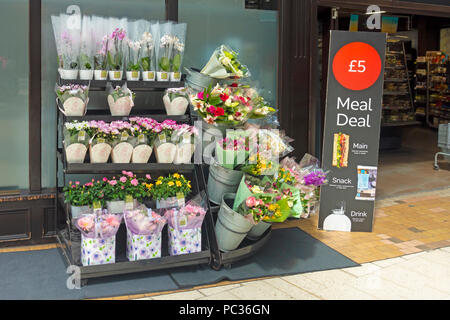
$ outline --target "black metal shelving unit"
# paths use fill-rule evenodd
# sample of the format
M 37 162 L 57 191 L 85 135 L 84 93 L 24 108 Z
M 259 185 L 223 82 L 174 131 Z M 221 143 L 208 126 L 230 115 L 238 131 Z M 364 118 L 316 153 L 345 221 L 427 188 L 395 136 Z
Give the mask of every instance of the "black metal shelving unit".
M 82 266 L 80 260 L 81 233 L 72 224 L 69 204 L 64 202 L 64 197 L 60 185 L 66 185 L 66 175 L 73 174 L 91 175 L 100 174 L 110 175 L 119 174 L 124 170 L 140 174 L 150 173 L 150 175 L 179 172 L 185 174 L 191 181 L 195 194 L 207 189 L 205 175 L 206 164 L 183 164 L 179 165 L 171 164 L 156 163 L 153 153 L 148 163 L 144 164 L 123 163 L 89 163 L 88 154 L 84 163 L 70 164 L 66 162 L 62 139 L 62 130 L 65 121 L 102 120 L 106 122 L 117 120 L 126 120 L 131 117 L 136 116 L 151 117 L 158 121 L 169 119 L 192 124 L 195 118 L 190 107 L 185 115 L 179 116 L 167 116 L 164 110 L 142 109 L 133 110 L 129 117 L 115 117 L 110 115 L 108 109 L 88 109 L 86 115 L 81 117 L 66 117 L 59 109 L 57 104 L 56 153 L 56 192 L 55 203 L 57 239 L 61 255 L 66 265 L 77 265 L 80 269 L 81 284 L 86 286 L 88 279 L 117 275 L 204 264 L 208 264 L 211 268 L 218 270 L 223 266 L 230 267 L 232 263 L 246 258 L 254 254 L 267 242 L 271 233 L 270 229 L 257 241 L 245 240 L 237 250 L 225 253 L 219 251 L 214 228 L 217 215 L 218 207 L 212 207 L 208 200 L 208 209 L 202 227 L 202 252 L 172 256 L 168 255 L 166 232 L 167 225 L 163 230 L 162 247 L 162 257 L 153 259 L 130 261 L 126 258 L 125 249 L 126 226 L 123 222 L 116 235 L 116 262 L 112 264 Z M 127 87 L 134 91 L 161 91 L 171 87 L 180 87 L 184 85 L 185 74 L 180 82 L 159 82 L 127 81 Z M 90 85 L 90 91 L 104 91 L 107 87 L 107 81 L 64 80 L 58 79 L 59 85 L 73 83 Z M 120 81 L 111 81 L 112 85 L 122 85 L 126 80 Z M 146 205 L 151 206 L 155 203 L 151 201 L 145 201 Z M 59 168 L 62 172 L 62 182 L 59 178 Z M 64 217 L 64 223 L 58 224 Z

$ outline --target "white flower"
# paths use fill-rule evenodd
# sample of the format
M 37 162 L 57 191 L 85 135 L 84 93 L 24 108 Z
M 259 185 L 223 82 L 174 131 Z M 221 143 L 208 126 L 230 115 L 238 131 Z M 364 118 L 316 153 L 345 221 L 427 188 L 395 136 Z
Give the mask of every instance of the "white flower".
M 231 106 L 232 102 L 232 99 L 230 98 L 228 98 L 225 102 L 224 104 L 226 104 L 224 105 L 228 107 Z
M 174 37 L 174 47 L 177 51 L 182 52 L 184 51 L 184 43 L 183 43 L 176 37 Z
M 166 46 L 166 45 L 170 45 L 173 41 L 171 36 L 167 34 L 165 35 L 164 36 L 160 38 L 160 47 L 162 48 Z
M 153 41 L 152 34 L 148 32 L 144 32 L 142 35 L 142 41 L 146 43 L 153 43 Z
M 223 57 L 220 57 L 219 61 L 224 65 L 227 66 L 231 63 L 231 59 L 225 56 L 221 56 Z
M 234 119 L 233 116 L 234 115 L 229 115 L 228 118 L 228 120 L 232 121 Z

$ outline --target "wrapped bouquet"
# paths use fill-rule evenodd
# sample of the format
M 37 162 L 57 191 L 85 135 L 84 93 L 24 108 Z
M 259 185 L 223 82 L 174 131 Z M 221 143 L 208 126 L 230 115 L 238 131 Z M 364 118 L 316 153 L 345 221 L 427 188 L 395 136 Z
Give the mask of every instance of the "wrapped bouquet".
M 240 78 L 249 77 L 250 73 L 248 69 L 245 65 L 242 65 L 238 59 L 238 53 L 233 50 L 226 45 L 222 45 L 216 49 L 210 58 L 208 62 L 201 71 L 201 73 L 208 75 L 214 78 L 220 79 L 233 78 Z
M 62 113 L 67 116 L 83 116 L 86 114 L 87 106 L 89 100 L 88 96 L 89 90 L 89 86 L 80 85 L 76 84 L 71 84 L 67 85 L 63 85 L 61 86 L 55 85 L 55 91 L 57 96 L 63 107 L 63 111 L 60 107 Z

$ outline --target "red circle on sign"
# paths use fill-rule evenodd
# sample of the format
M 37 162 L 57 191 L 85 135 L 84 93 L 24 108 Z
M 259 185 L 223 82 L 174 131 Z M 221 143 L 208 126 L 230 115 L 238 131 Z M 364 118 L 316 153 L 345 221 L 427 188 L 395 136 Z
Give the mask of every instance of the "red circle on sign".
M 335 78 L 342 86 L 348 89 L 357 91 L 366 89 L 373 85 L 379 77 L 381 70 L 381 60 L 377 51 L 369 44 L 361 42 L 352 42 L 342 47 L 336 54 L 334 58 L 332 67 Z

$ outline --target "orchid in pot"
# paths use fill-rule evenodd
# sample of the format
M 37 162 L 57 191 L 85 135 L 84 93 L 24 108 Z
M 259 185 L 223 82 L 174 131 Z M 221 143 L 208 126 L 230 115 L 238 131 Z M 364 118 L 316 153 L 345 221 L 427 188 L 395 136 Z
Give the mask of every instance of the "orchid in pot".
M 173 133 L 176 127 L 176 121 L 167 119 L 160 123 L 156 124 L 153 128 L 153 130 L 157 135 L 154 142 L 154 147 L 155 151 L 156 159 L 158 163 L 173 163 L 176 153 L 176 147 L 175 140 L 176 138 Z
M 103 121 L 97 121 L 93 120 L 89 122 L 89 126 L 88 133 L 90 137 L 89 144 L 90 163 L 106 163 L 108 160 L 111 153 L 112 147 L 111 148 L 112 141 L 112 137 L 110 128 L 108 124 Z
M 128 54 L 127 55 L 127 72 L 126 74 L 127 80 L 132 81 L 136 81 L 140 79 L 140 70 L 141 68 L 140 63 L 141 41 L 134 41 L 128 40 L 127 43 Z
M 157 45 L 158 45 L 157 56 L 157 81 L 169 81 L 169 74 L 171 71 L 171 61 L 173 46 L 173 38 L 171 34 L 171 29 L 172 25 L 171 21 L 163 24 L 159 25 L 159 33 L 162 37 L 159 37 Z
M 165 94 L 163 97 L 163 101 L 166 111 L 167 115 L 184 115 L 189 104 L 189 96 L 188 89 L 184 87 L 178 88 L 170 88 L 166 89 Z
M 129 90 L 125 82 L 122 87 L 118 86 L 117 85 L 114 89 L 111 85 L 107 99 L 110 110 L 112 116 L 127 116 L 129 115 L 134 104 L 135 93 Z
M 65 155 L 67 163 L 83 163 L 86 155 L 88 145 L 89 145 L 90 136 L 88 132 L 90 131 L 88 122 L 82 121 L 84 122 L 73 121 L 75 122 L 65 122 L 63 131 L 64 139 L 63 143 L 64 145 Z
M 114 121 L 109 124 L 112 140 L 112 145 L 111 158 L 113 163 L 129 163 L 132 155 L 136 139 L 134 136 L 134 129 L 129 122 L 121 121 Z
M 133 126 L 136 138 L 136 142 L 131 159 L 131 163 L 147 163 L 150 157 L 153 150 L 153 143 L 157 134 L 155 133 L 153 129 L 158 123 L 156 120 L 149 118 L 134 117 L 129 119 Z
M 108 75 L 107 68 L 107 60 L 106 58 L 108 41 L 107 28 L 107 21 L 104 17 L 92 16 L 91 20 L 92 24 L 93 41 L 94 61 L 94 76 L 95 80 L 106 80 Z
M 152 34 L 148 32 L 144 32 L 141 39 L 142 47 L 141 45 L 142 51 L 140 61 L 141 63 L 143 78 L 144 81 L 154 81 L 155 79 L 154 53 L 154 42 Z
M 156 204 L 157 208 L 165 208 L 179 206 L 183 205 L 185 202 L 185 197 L 190 193 L 191 189 L 191 182 L 184 177 L 184 175 L 177 173 L 173 173 L 175 174 L 170 174 L 166 177 L 162 176 L 158 177 L 158 178 L 153 185 L 146 186 L 148 190 L 149 195 L 156 200 Z
M 110 69 L 109 74 L 109 78 L 112 80 L 122 80 L 123 72 L 123 62 L 124 58 L 123 47 L 123 41 L 126 35 L 126 31 L 122 29 L 116 28 L 112 33 L 108 39 L 107 46 L 107 59 L 108 65 Z
M 172 57 L 170 61 L 171 64 L 170 81 L 181 81 L 181 68 L 183 56 L 184 55 L 185 43 L 186 30 L 187 24 L 185 23 L 180 23 L 172 25 L 172 34 L 173 32 L 172 38 L 173 46 Z
M 92 80 L 94 75 L 94 50 L 93 46 L 94 42 L 93 31 L 92 18 L 88 16 L 83 16 L 82 20 L 81 37 L 81 43 L 79 60 L 80 66 L 80 80 Z
M 86 113 L 87 105 L 89 100 L 88 96 L 89 90 L 89 86 L 80 85 L 76 84 L 70 84 L 61 86 L 55 85 L 55 91 L 58 99 L 61 103 L 63 105 L 63 109 L 60 108 L 61 112 L 66 116 L 84 116 Z

